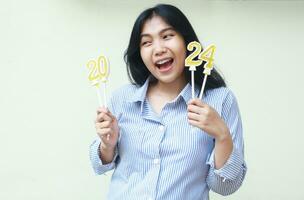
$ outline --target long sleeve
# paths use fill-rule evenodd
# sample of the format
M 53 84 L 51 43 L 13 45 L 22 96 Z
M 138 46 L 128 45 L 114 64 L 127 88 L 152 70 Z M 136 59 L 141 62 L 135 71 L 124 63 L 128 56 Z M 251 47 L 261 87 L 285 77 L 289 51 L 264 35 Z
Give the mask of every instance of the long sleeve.
M 233 94 L 229 92 L 226 99 L 223 104 L 222 111 L 222 117 L 226 123 L 230 131 L 232 137 L 233 143 L 233 150 L 229 158 L 222 168 L 218 169 L 215 169 L 214 164 L 214 148 L 209 158 L 206 163 L 211 166 L 210 167 L 207 179 L 207 183 L 210 189 L 219 194 L 223 195 L 227 195 L 231 194 L 237 190 L 241 185 L 243 181 L 246 174 L 247 168 L 244 159 L 244 149 L 243 132 L 241 119 L 237 102 Z

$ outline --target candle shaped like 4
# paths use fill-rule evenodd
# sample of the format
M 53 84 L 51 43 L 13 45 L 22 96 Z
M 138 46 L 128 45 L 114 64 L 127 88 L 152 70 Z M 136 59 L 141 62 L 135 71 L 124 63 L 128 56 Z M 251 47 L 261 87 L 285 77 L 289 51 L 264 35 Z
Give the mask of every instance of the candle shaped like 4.
M 206 61 L 205 66 L 204 64 L 204 69 L 203 73 L 205 74 L 204 77 L 203 83 L 201 89 L 199 98 L 202 99 L 203 94 L 207 79 L 207 76 L 211 74 L 211 70 L 213 69 L 214 53 L 216 49 L 216 46 L 212 44 L 213 45 L 208 46 L 199 56 L 199 59 L 202 61 Z

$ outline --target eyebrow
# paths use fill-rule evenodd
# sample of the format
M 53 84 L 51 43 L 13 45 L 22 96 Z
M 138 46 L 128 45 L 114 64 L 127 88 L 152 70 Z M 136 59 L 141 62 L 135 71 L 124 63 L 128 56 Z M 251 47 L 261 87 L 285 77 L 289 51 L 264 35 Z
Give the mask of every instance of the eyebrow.
M 169 30 L 171 30 L 175 31 L 176 30 L 172 27 L 168 27 L 163 29 L 158 33 L 161 34 Z M 140 35 L 140 38 L 147 36 L 150 36 L 150 34 L 146 34 L 144 33 Z

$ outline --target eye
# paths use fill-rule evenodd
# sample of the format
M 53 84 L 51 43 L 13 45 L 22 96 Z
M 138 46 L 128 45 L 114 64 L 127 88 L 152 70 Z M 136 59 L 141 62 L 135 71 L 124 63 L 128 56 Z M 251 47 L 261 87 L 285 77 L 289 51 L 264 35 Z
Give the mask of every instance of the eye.
M 168 34 L 165 34 L 163 37 L 163 39 L 169 39 L 173 37 L 175 35 L 171 33 Z
M 142 41 L 141 44 L 141 46 L 148 46 L 152 43 L 149 41 Z

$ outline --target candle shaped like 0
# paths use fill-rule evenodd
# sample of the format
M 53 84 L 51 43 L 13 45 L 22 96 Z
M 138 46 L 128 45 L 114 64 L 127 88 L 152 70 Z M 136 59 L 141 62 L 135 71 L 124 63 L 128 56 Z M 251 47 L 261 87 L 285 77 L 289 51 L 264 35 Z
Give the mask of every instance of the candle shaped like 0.
M 101 80 L 103 86 L 103 90 L 104 102 L 106 109 L 107 107 L 107 102 L 106 98 L 107 100 L 106 89 L 106 85 L 110 71 L 109 65 L 109 61 L 108 60 L 105 56 L 102 55 L 98 57 L 97 63 L 99 67 L 100 72 Z

